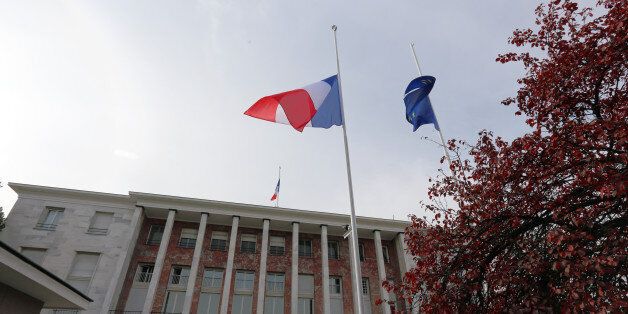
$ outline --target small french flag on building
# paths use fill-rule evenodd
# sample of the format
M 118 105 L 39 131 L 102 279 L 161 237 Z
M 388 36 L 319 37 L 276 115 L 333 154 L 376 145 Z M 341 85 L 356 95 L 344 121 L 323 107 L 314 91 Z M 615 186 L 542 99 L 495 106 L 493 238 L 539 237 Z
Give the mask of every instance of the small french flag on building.
M 278 180 L 275 191 L 271 198 L 271 201 L 273 201 L 277 199 L 279 194 L 280 186 L 280 179 L 278 179 Z

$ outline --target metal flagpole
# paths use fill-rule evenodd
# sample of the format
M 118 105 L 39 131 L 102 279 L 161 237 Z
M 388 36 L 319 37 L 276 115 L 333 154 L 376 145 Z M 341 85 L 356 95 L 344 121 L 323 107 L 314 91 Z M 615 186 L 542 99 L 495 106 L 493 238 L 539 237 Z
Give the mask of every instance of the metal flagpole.
M 449 164 L 449 165 L 451 169 L 451 159 L 449 154 L 447 148 L 443 135 L 441 130 L 438 130 L 437 129 L 443 148 L 444 152 Z M 414 44 L 415 43 L 411 43 L 411 48 L 417 68 L 419 76 L 422 76 L 421 71 L 418 59 L 415 51 Z M 432 109 L 436 118 L 437 122 L 439 120 L 438 119 L 433 105 L 432 104 Z M 439 129 L 440 129 L 440 125 L 439 124 Z
M 353 307 L 357 309 L 356 313 L 363 314 L 362 307 L 361 280 L 361 274 L 360 263 L 358 259 L 358 239 L 353 190 L 350 164 L 349 151 L 347 140 L 346 121 L 344 109 L 344 104 L 342 94 L 341 80 L 339 58 L 337 38 L 336 34 L 337 26 L 333 24 L 332 29 L 334 36 L 334 40 L 337 65 L 337 76 L 339 91 L 341 113 L 342 115 L 342 125 L 346 162 L 351 211 L 351 238 L 351 244 L 353 253 L 351 257 L 355 268 L 353 274 L 353 300 L 357 300 L 357 304 Z
M 281 170 L 281 166 L 279 166 L 278 175 L 278 184 L 280 184 Z M 279 194 L 278 192 L 276 199 L 276 207 L 278 207 L 279 203 Z

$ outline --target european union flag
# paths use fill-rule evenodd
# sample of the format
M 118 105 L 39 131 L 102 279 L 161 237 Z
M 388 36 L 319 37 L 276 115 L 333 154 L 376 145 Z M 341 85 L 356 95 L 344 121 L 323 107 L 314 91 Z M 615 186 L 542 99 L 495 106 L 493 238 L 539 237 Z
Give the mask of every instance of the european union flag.
M 440 131 L 440 129 L 430 101 L 428 96 L 434 85 L 435 81 L 435 77 L 431 76 L 421 76 L 411 81 L 406 89 L 404 96 L 404 100 L 406 108 L 406 118 L 413 126 L 415 132 L 421 125 L 428 124 L 434 124 L 435 129 Z

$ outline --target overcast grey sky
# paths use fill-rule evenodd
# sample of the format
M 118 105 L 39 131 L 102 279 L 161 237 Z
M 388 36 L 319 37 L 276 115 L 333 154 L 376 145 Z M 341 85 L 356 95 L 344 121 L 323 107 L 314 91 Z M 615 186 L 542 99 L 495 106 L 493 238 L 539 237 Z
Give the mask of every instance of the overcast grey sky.
M 514 116 L 514 109 L 500 105 L 499 100 L 514 94 L 521 66 L 496 64 L 497 53 L 513 50 L 506 42 L 514 28 L 533 25 L 533 1 L 160 1 L 0 1 L 0 180 L 117 193 L 136 191 L 268 205 L 277 180 L 277 166 L 282 165 L 281 206 L 294 208 L 347 213 L 349 205 L 341 129 L 307 129 L 301 134 L 287 126 L 249 118 L 242 113 L 260 97 L 304 86 L 336 73 L 331 24 L 337 24 L 348 133 L 358 215 L 403 219 L 410 213 L 423 214 L 418 205 L 425 198 L 429 177 L 436 175 L 442 150 L 420 136 L 438 137 L 432 126 L 422 126 L 415 134 L 404 119 L 403 90 L 416 73 L 408 42 L 415 41 L 423 72 L 438 78 L 431 97 L 445 136 L 473 140 L 484 127 L 510 139 L 524 132 L 523 119 Z M 0 204 L 8 211 L 17 197 L 6 185 L 0 191 Z

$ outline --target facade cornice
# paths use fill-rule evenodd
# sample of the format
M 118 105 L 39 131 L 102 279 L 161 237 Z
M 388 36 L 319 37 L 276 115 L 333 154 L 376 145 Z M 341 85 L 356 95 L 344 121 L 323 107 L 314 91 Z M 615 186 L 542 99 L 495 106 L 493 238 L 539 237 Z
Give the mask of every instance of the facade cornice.
M 42 198 L 60 201 L 67 201 L 68 199 L 79 200 L 85 202 L 91 202 L 99 204 L 106 204 L 110 206 L 115 205 L 115 206 L 126 207 L 133 206 L 134 202 L 129 195 L 108 193 L 71 189 L 34 185 L 10 182 L 8 186 L 17 193 L 19 197 L 24 198 L 42 199 Z
M 137 192 L 132 191 L 127 195 L 80 190 L 16 183 L 7 184 L 17 193 L 20 198 L 31 198 L 61 201 L 75 200 L 83 202 L 90 202 L 104 204 L 108 206 L 133 207 L 137 206 L 142 207 L 169 210 L 185 211 L 218 215 L 238 216 L 263 220 L 281 221 L 288 222 L 297 221 L 302 223 L 342 227 L 350 223 L 350 215 L 344 214 L 258 205 L 213 200 Z M 410 223 L 409 221 L 357 216 L 357 223 L 359 228 L 396 232 L 402 232 Z
M 176 208 L 183 211 L 200 212 L 209 212 L 210 214 L 231 215 L 237 215 L 245 217 L 291 222 L 296 221 L 303 223 L 334 226 L 344 226 L 350 223 L 350 216 L 345 214 L 314 211 L 277 207 L 229 202 L 203 199 L 135 192 L 129 192 L 131 198 L 135 200 L 137 205 L 154 208 L 160 208 L 165 209 L 172 208 Z M 376 229 L 386 231 L 401 232 L 411 223 L 409 221 L 385 219 L 359 216 L 356 217 L 359 228 Z

